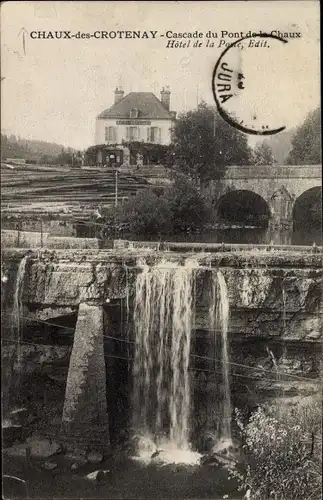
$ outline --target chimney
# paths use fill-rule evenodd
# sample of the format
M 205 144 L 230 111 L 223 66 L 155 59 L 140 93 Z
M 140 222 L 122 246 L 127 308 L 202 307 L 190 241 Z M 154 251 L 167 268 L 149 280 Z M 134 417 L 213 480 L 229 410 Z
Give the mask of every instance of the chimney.
M 114 90 L 115 98 L 115 104 L 121 100 L 124 96 L 124 92 L 122 88 L 120 87 L 116 87 L 115 92 Z
M 170 97 L 171 93 L 170 90 L 168 86 L 164 87 L 163 87 L 160 93 L 160 99 L 162 103 L 167 110 L 170 110 Z

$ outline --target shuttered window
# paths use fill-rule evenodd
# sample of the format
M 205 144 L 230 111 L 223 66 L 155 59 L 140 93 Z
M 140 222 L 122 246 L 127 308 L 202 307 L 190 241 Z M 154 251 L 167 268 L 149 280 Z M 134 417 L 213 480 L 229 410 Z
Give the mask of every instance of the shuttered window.
M 117 142 L 116 137 L 116 127 L 112 126 L 108 126 L 110 127 L 105 127 L 105 141 L 111 143 L 115 143 Z
M 158 143 L 162 142 L 161 141 L 161 128 L 157 127 L 149 127 L 147 130 L 147 142 Z
M 129 126 L 131 127 L 126 127 L 126 140 L 129 141 L 138 141 L 140 137 L 140 131 L 139 127 L 133 126 Z

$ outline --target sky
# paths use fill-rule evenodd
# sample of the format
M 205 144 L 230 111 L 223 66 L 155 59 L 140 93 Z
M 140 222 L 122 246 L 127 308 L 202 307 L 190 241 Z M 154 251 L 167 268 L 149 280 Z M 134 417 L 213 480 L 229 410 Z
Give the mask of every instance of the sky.
M 132 91 L 153 92 L 158 96 L 162 86 L 169 85 L 171 92 L 171 108 L 180 113 L 196 107 L 201 100 L 214 105 L 211 83 L 213 69 L 224 48 L 218 47 L 220 38 L 225 42 L 235 41 L 228 34 L 250 31 L 263 31 L 300 32 L 301 38 L 289 39 L 283 52 L 270 52 L 271 56 L 266 64 L 272 82 L 260 98 L 258 94 L 262 86 L 255 76 L 253 84 L 256 88 L 257 102 L 277 114 L 277 121 L 289 128 L 300 124 L 308 112 L 316 108 L 320 101 L 319 3 L 311 0 L 297 1 L 273 1 L 260 0 L 247 2 L 139 2 L 67 2 L 6 2 L 1 5 L 1 109 L 1 127 L 3 133 L 19 135 L 23 138 L 44 140 L 83 150 L 94 143 L 95 119 L 98 114 L 113 104 L 115 86 L 122 85 L 126 94 Z M 65 31 L 89 33 L 118 31 L 157 31 L 156 37 L 147 39 L 33 39 L 30 33 L 41 31 Z M 167 48 L 167 31 L 192 33 L 198 31 L 203 33 L 203 48 Z M 266 53 L 258 49 L 254 56 L 249 52 L 249 74 L 257 74 L 257 69 Z M 207 31 L 219 34 L 214 47 L 205 47 Z M 275 110 L 268 108 L 267 99 L 269 91 Z M 251 143 L 260 138 L 252 136 Z

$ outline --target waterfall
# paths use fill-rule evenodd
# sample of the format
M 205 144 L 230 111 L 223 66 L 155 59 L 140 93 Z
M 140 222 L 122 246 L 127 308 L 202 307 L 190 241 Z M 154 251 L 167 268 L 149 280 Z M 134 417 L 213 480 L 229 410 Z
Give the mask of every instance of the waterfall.
M 17 368 L 19 373 L 21 366 L 21 341 L 23 310 L 22 300 L 22 296 L 25 274 L 26 267 L 28 256 L 24 256 L 21 260 L 18 267 L 16 281 L 14 296 L 14 300 L 12 316 L 12 328 L 16 337 Z
M 134 310 L 135 337 L 134 374 L 134 395 L 133 400 L 134 428 L 136 433 L 152 440 L 159 446 L 185 452 L 190 452 L 189 438 L 190 424 L 190 393 L 189 366 L 191 334 L 194 319 L 193 288 L 195 271 L 199 264 L 194 260 L 187 259 L 184 265 L 163 261 L 151 268 L 142 262 L 142 272 L 137 276 Z
M 228 292 L 224 276 L 221 271 L 217 271 L 217 278 L 219 292 L 217 312 L 217 321 L 220 327 L 222 344 L 222 364 L 223 392 L 223 407 L 221 437 L 223 439 L 231 440 L 231 414 L 232 410 L 231 405 L 231 399 L 229 377 L 229 361 L 228 338 L 229 307 Z
M 194 269 L 191 262 L 187 262 L 185 267 L 178 267 L 173 276 L 174 283 L 173 306 L 171 356 L 171 362 L 173 373 L 171 384 L 170 405 L 171 422 L 170 431 L 170 438 L 180 448 L 188 448 L 189 429 L 190 389 L 188 368 L 189 364 L 192 322 L 193 311 L 192 308 Z
M 209 327 L 210 331 L 214 333 L 213 342 L 213 354 L 215 370 L 220 370 L 222 389 L 222 398 L 217 397 L 220 408 L 220 423 L 219 436 L 220 442 L 217 443 L 217 447 L 226 444 L 231 443 L 231 416 L 232 412 L 231 403 L 231 397 L 229 375 L 229 360 L 228 337 L 229 307 L 228 292 L 225 279 L 221 271 L 211 270 L 212 274 L 211 290 L 208 313 Z M 217 351 L 220 344 L 220 352 Z M 220 334 L 220 340 L 218 337 Z M 217 362 L 219 359 L 220 363 Z
M 133 428 L 137 436 L 143 437 L 139 452 L 143 458 L 150 458 L 156 447 L 162 453 L 164 461 L 177 461 L 194 464 L 200 455 L 192 451 L 190 445 L 191 417 L 191 389 L 189 365 L 191 353 L 191 333 L 195 323 L 195 278 L 198 272 L 205 271 L 195 259 L 186 259 L 183 265 L 175 262 L 163 261 L 151 267 L 143 260 L 137 263 L 142 270 L 137 274 L 134 302 L 134 322 L 135 346 L 133 372 Z M 221 369 L 222 397 L 214 396 L 221 404 L 221 421 L 220 440 L 231 443 L 231 403 L 229 377 L 228 323 L 229 319 L 229 306 L 227 286 L 223 274 L 219 271 L 211 270 L 211 293 L 209 307 L 209 328 L 214 334 L 214 346 L 216 342 L 217 331 L 221 331 Z

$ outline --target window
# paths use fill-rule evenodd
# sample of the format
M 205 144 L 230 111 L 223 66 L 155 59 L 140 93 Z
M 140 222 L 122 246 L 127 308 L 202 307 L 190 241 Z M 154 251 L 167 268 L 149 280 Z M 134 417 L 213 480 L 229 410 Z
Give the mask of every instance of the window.
M 139 110 L 135 108 L 134 108 L 130 110 L 130 118 L 138 118 L 139 112 Z
M 161 142 L 161 128 L 157 127 L 149 127 L 147 130 L 147 142 L 151 142 L 156 143 Z
M 105 127 L 105 141 L 107 142 L 114 143 L 118 142 L 116 140 L 116 127 L 112 126 L 108 126 L 110 127 Z
M 126 140 L 131 141 L 138 141 L 140 136 L 140 134 L 139 127 L 133 126 L 128 126 L 130 127 L 126 127 Z

